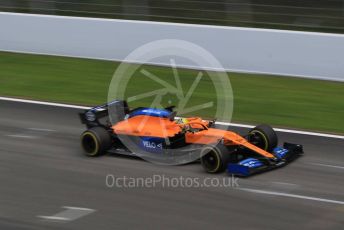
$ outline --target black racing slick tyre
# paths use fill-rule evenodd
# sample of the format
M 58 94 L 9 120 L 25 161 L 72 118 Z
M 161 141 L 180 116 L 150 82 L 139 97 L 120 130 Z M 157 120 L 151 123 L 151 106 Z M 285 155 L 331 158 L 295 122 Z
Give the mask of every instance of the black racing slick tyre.
M 219 173 L 224 171 L 225 170 L 230 159 L 230 153 L 226 147 L 222 145 L 214 146 L 210 146 L 210 145 L 204 147 L 201 152 L 201 156 L 200 161 L 201 159 L 201 164 L 205 171 L 209 173 Z
M 89 129 L 82 133 L 81 138 L 81 144 L 86 156 L 94 157 L 99 156 L 103 154 L 108 150 L 110 149 L 111 145 L 111 137 L 109 133 L 105 128 L 101 127 L 94 127 Z
M 263 124 L 257 126 L 249 131 L 248 140 L 250 142 L 260 148 L 266 151 L 270 152 L 277 146 L 278 142 L 278 138 L 276 133 L 271 126 Z

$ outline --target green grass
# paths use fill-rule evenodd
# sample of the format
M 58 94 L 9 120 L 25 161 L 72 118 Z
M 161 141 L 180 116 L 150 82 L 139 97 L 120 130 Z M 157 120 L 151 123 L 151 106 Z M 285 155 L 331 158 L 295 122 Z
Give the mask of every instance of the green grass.
M 233 121 L 256 124 L 261 123 L 268 123 L 276 126 L 337 133 L 344 133 L 344 83 L 296 78 L 260 75 L 229 73 L 234 96 L 234 106 Z M 115 62 L 38 55 L 19 54 L 0 52 L 0 95 L 58 102 L 91 105 L 103 103 L 107 100 L 108 88 L 113 75 L 118 66 Z M 136 70 L 126 88 L 125 96 L 128 97 L 156 89 L 161 89 L 160 85 L 151 80 Z M 190 99 L 188 106 L 197 105 L 216 99 L 215 90 L 209 77 L 206 73 Z M 175 85 L 171 68 L 151 66 L 143 66 L 146 70 L 158 76 L 165 81 Z M 179 69 L 183 90 L 186 92 L 194 81 L 198 71 L 183 69 Z M 215 116 L 215 109 L 202 109 L 191 114 L 207 117 Z M 162 105 L 167 106 L 169 101 L 177 102 L 176 95 L 168 93 L 162 98 Z M 131 106 L 145 105 L 152 101 L 152 97 L 146 99 L 132 102 Z M 230 96 L 226 92 L 221 97 Z M 131 64 L 130 69 L 136 66 Z

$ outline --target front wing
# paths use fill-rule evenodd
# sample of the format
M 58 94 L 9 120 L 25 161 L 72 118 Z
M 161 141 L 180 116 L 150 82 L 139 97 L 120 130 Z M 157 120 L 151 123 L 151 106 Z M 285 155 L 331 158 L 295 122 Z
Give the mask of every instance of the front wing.
M 237 163 L 229 163 L 227 166 L 227 172 L 234 175 L 246 177 L 254 174 L 281 167 L 289 163 L 298 157 L 303 154 L 303 146 L 298 144 L 288 143 L 284 143 L 283 147 L 277 147 L 273 150 L 273 154 L 277 157 L 273 160 L 264 158 L 254 158 L 252 157 L 244 159 Z

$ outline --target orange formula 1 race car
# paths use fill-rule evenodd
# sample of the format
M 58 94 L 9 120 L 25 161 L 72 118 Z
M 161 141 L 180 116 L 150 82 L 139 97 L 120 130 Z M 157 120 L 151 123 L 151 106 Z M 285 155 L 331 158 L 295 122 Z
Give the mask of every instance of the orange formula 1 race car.
M 241 176 L 248 176 L 252 174 L 276 168 L 285 165 L 303 153 L 303 145 L 288 143 L 284 143 L 283 147 L 277 147 L 278 139 L 274 130 L 269 125 L 260 125 L 250 130 L 244 137 L 232 131 L 216 128 L 215 121 L 205 121 L 198 117 L 186 118 L 175 118 L 176 114 L 172 107 L 163 109 L 147 108 L 140 107 L 130 110 L 126 101 L 115 100 L 104 105 L 98 106 L 79 114 L 82 122 L 87 126 L 87 130 L 81 134 L 81 144 L 86 156 L 99 156 L 107 152 L 112 152 L 117 154 L 134 155 L 149 159 L 159 159 L 159 163 L 169 163 L 180 164 L 199 160 L 207 173 L 217 173 L 227 170 L 228 173 Z

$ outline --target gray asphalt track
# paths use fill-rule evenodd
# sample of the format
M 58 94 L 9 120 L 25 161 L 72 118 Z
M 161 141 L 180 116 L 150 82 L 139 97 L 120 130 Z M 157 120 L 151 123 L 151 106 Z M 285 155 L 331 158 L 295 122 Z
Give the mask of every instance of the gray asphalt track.
M 339 203 L 344 201 L 344 140 L 294 134 L 280 133 L 281 142 L 286 140 L 304 144 L 306 155 L 284 168 L 237 181 L 240 186 L 235 188 L 223 187 L 175 188 L 158 185 L 153 188 L 133 188 L 107 187 L 105 181 L 106 175 L 111 174 L 117 177 L 151 177 L 155 175 L 164 175 L 168 177 L 192 177 L 201 180 L 208 178 L 226 178 L 226 175 L 209 175 L 203 172 L 199 163 L 182 166 L 160 166 L 136 159 L 108 155 L 100 158 L 88 158 L 83 156 L 79 146 L 79 136 L 84 128 L 79 122 L 76 109 L 70 109 L 14 102 L 0 101 L 0 229 L 292 229 L 344 229 L 344 203 Z M 72 221 L 60 221 L 44 219 L 38 216 L 51 216 L 64 210 L 63 206 L 83 207 L 96 211 Z M 277 192 L 280 195 L 255 193 L 241 189 L 251 189 Z

